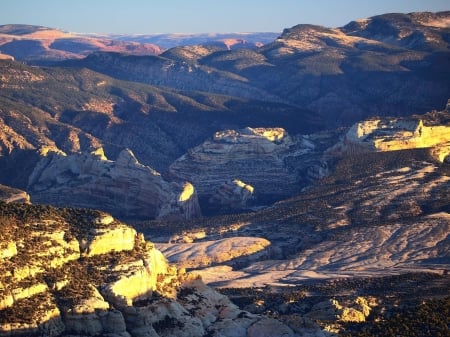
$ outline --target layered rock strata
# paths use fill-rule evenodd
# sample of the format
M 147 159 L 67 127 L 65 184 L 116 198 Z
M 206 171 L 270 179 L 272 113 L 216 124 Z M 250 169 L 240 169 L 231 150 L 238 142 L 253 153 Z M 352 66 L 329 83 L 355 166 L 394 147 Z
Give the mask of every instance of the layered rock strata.
M 42 158 L 33 171 L 29 179 L 28 189 L 34 202 L 47 203 L 62 206 L 83 207 L 101 209 L 118 216 L 130 218 L 192 218 L 200 215 L 200 211 L 195 190 L 191 183 L 182 184 L 166 182 L 158 172 L 147 166 L 140 164 L 130 150 L 123 150 L 119 155 L 116 161 L 107 160 L 101 148 L 91 153 L 83 153 L 67 155 L 61 152 L 44 152 Z
M 251 202 L 254 198 L 253 196 L 254 190 L 253 186 L 247 184 L 238 179 L 234 179 L 229 181 L 224 182 L 217 190 L 215 194 L 210 198 L 209 203 L 217 206 L 221 208 L 228 208 L 237 210 L 247 208 Z
M 432 152 L 435 158 L 442 162 L 444 162 L 449 154 L 450 140 L 450 125 L 444 124 L 438 125 L 419 118 L 401 119 L 395 118 L 385 118 L 381 119 L 371 119 L 356 123 L 352 126 L 346 134 L 343 140 L 330 150 L 332 152 L 336 151 L 353 152 L 364 152 L 377 151 L 381 152 L 421 148 L 432 148 Z
M 192 149 L 173 163 L 169 169 L 172 176 L 192 182 L 196 188 L 200 199 L 209 207 L 219 207 L 239 209 L 245 207 L 248 201 L 253 198 L 260 202 L 278 199 L 295 194 L 308 178 L 307 169 L 315 165 L 311 160 L 311 154 L 316 146 L 306 137 L 293 138 L 282 128 L 247 128 L 239 130 L 228 130 L 216 132 L 211 139 Z

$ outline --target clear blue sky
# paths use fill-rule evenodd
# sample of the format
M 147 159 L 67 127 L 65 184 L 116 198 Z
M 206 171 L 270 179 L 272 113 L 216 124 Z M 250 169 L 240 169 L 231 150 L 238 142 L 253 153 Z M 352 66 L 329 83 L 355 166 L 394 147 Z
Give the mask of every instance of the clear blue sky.
M 123 33 L 165 33 L 182 32 L 186 33 L 229 32 L 280 32 L 284 29 L 302 23 L 318 24 L 329 27 L 341 27 L 352 20 L 390 12 L 437 11 L 450 10 L 450 0 L 0 0 L 0 24 L 20 23 L 45 26 L 74 32 Z

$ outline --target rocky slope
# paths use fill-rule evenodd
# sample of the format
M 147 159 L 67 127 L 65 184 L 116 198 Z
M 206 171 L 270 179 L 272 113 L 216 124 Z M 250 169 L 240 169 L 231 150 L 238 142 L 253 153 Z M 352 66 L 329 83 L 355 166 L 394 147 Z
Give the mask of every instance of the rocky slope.
M 61 209 L 21 204 L 7 204 L 0 202 L 2 217 L 0 221 L 1 230 L 0 253 L 0 336 L 202 336 L 206 335 L 213 336 L 297 336 L 291 328 L 276 320 L 240 310 L 223 295 L 204 285 L 202 281 L 168 264 L 162 254 L 132 228 L 116 220 L 108 214 L 89 210 Z
M 0 25 L 0 53 L 10 57 L 19 61 L 26 61 L 34 63 L 65 60 L 66 59 L 76 59 L 84 57 L 88 54 L 97 51 L 107 51 L 126 52 L 130 54 L 143 55 L 155 55 L 163 52 L 157 45 L 148 43 L 139 43 L 116 40 L 106 37 L 94 36 L 65 32 L 55 29 L 40 26 L 22 25 L 13 25 Z
M 286 124 L 288 120 L 305 120 L 304 112 L 285 105 L 277 105 L 195 92 L 180 92 L 138 84 L 122 82 L 89 70 L 84 70 L 29 67 L 18 62 L 0 61 L 0 103 L 0 165 L 2 173 L 0 183 L 25 190 L 29 187 L 29 179 L 39 162 L 44 163 L 50 159 L 44 155 L 49 151 L 54 153 L 63 152 L 68 154 L 68 158 L 60 156 L 61 160 L 84 156 L 101 147 L 112 161 L 116 161 L 124 149 L 130 149 L 143 165 L 149 166 L 164 174 L 172 162 L 190 148 L 198 144 L 214 132 L 222 129 L 224 125 L 235 128 L 264 125 L 272 123 Z M 130 211 L 119 212 L 117 208 L 107 207 L 115 216 L 141 216 L 146 209 L 142 207 L 137 215 Z M 314 124 L 306 121 L 302 124 L 294 125 L 293 130 L 307 129 Z M 157 216 L 158 212 L 153 207 L 148 209 L 147 217 Z M 78 205 L 92 202 L 98 205 L 98 201 L 77 200 Z M 127 187 L 115 185 L 116 192 Z M 38 200 L 45 201 L 45 197 L 41 193 Z M 276 117 L 272 116 L 275 108 L 278 112 Z M 49 196 L 48 201 L 57 199 Z M 79 179 L 73 185 L 80 185 Z M 124 196 L 127 191 L 120 191 Z M 59 200 L 70 200 L 66 197 Z
M 170 163 L 181 155 L 189 148 L 197 145 L 214 132 L 224 129 L 225 125 L 234 128 L 276 125 L 290 125 L 286 129 L 291 132 L 305 131 L 316 127 L 310 112 L 280 104 L 270 104 L 254 100 L 242 100 L 234 98 L 196 92 L 179 92 L 168 89 L 119 81 L 86 69 L 48 68 L 29 67 L 20 63 L 0 60 L 0 80 L 1 94 L 0 125 L 3 131 L 0 135 L 1 153 L 9 154 L 26 150 L 35 150 L 44 146 L 69 153 L 89 150 L 103 146 L 108 155 L 114 159 L 123 148 L 130 148 L 142 162 L 161 172 L 165 171 Z M 177 132 L 182 129 L 183 133 Z
M 216 286 L 229 287 L 244 287 L 263 286 L 267 284 L 298 284 L 305 280 L 323 278 L 375 276 L 403 273 L 409 271 L 430 270 L 440 273 L 450 267 L 448 234 L 450 229 L 449 204 L 447 193 L 450 182 L 447 164 L 437 164 L 426 150 L 401 150 L 403 151 L 358 154 L 359 165 L 355 165 L 354 158 L 340 159 L 337 170 L 315 187 L 295 197 L 258 212 L 205 220 L 195 224 L 194 234 L 202 229 L 207 233 L 199 238 L 189 235 L 188 223 L 181 225 L 185 237 L 194 237 L 194 244 L 172 243 L 160 247 L 169 254 L 171 262 L 183 264 L 187 255 L 191 261 L 214 261 L 213 267 L 204 269 L 204 264 L 196 263 L 206 281 Z M 200 250 L 199 247 L 205 247 L 211 239 L 239 238 L 243 236 L 268 240 L 271 244 L 252 258 L 236 258 L 230 261 L 219 261 L 213 257 L 224 255 L 221 246 L 211 246 L 209 250 Z M 178 233 L 175 226 L 169 233 Z M 162 233 L 158 226 L 154 233 Z M 146 225 L 149 235 L 153 231 Z

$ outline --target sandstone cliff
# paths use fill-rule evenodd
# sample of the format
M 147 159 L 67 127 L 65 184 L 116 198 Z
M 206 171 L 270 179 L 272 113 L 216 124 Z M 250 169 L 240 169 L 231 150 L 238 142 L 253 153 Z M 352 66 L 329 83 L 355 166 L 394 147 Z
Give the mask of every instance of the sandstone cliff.
M 378 151 L 381 152 L 423 148 L 430 148 L 433 156 L 441 162 L 444 162 L 449 154 L 450 134 L 449 112 L 443 111 L 441 112 L 434 112 L 408 119 L 402 118 L 375 118 L 356 123 L 350 128 L 344 137 L 343 140 L 328 150 L 330 152 L 345 152 L 350 153 Z
M 242 209 L 252 199 L 256 199 L 260 203 L 271 201 L 293 195 L 313 176 L 308 175 L 308 170 L 313 171 L 315 166 L 320 165 L 320 157 L 315 153 L 316 145 L 307 137 L 292 137 L 282 128 L 247 128 L 239 130 L 228 130 L 216 132 L 213 137 L 200 145 L 191 149 L 184 155 L 175 161 L 169 168 L 170 174 L 178 179 L 183 179 L 191 181 L 197 189 L 198 196 L 208 208 L 227 208 Z
M 61 152 L 43 152 L 41 160 L 36 166 L 29 178 L 28 188 L 34 202 L 55 204 L 53 205 L 81 207 L 101 209 L 110 212 L 115 215 L 130 218 L 187 218 L 198 217 L 200 213 L 195 188 L 190 184 L 170 183 L 163 179 L 159 173 L 147 166 L 140 164 L 130 150 L 123 150 L 115 161 L 108 160 L 104 155 L 103 150 L 100 148 L 91 153 L 82 153 L 67 155 Z
M 75 209 L 57 209 L 50 207 L 0 202 L 0 208 L 3 216 L 0 220 L 0 336 L 134 336 L 224 336 L 254 337 L 265 336 L 297 336 L 290 328 L 278 321 L 239 310 L 227 297 L 204 285 L 201 280 L 168 264 L 160 251 L 132 228 L 103 212 Z M 262 333 L 262 326 L 266 332 Z

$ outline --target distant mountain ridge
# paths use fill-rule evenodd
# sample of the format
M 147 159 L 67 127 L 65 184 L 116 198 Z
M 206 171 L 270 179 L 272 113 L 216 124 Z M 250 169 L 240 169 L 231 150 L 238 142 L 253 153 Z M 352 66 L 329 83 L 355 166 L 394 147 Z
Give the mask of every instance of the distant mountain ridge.
M 244 33 L 176 34 L 146 34 L 124 35 L 67 32 L 53 28 L 20 24 L 0 25 L 0 58 L 8 58 L 35 63 L 82 58 L 93 52 L 99 51 L 112 52 L 118 52 L 135 55 L 157 55 L 168 49 L 182 45 L 207 45 L 222 49 L 254 49 L 272 41 L 280 34 L 276 33 Z
M 169 49 L 178 46 L 203 45 L 213 45 L 224 48 L 224 45 L 228 49 L 253 48 L 260 47 L 265 44 L 271 42 L 279 36 L 279 33 L 273 32 L 237 32 L 235 33 L 182 33 L 160 34 L 147 34 L 125 35 L 112 35 L 112 37 L 125 41 L 130 41 L 155 44 L 165 49 Z
M 387 14 L 353 22 L 341 28 L 328 28 L 320 26 L 301 24 L 285 30 L 276 40 L 256 49 L 244 49 L 228 50 L 210 46 L 182 46 L 170 49 L 155 57 L 131 57 L 123 54 L 95 53 L 82 60 L 63 65 L 77 67 L 86 67 L 125 80 L 142 82 L 154 85 L 171 87 L 181 90 L 196 90 L 247 98 L 251 97 L 270 102 L 280 102 L 314 111 L 326 129 L 351 124 L 370 115 L 406 115 L 438 109 L 446 104 L 450 91 L 450 24 L 450 12 L 434 13 Z
M 125 52 L 140 55 L 155 55 L 161 53 L 161 49 L 156 44 L 129 42 L 116 40 L 106 37 L 97 37 L 63 31 L 56 29 L 39 26 L 25 25 L 13 25 L 0 25 L 0 55 L 4 58 L 10 58 L 22 61 L 33 62 L 41 62 L 56 61 L 81 58 L 94 51 L 110 51 Z

